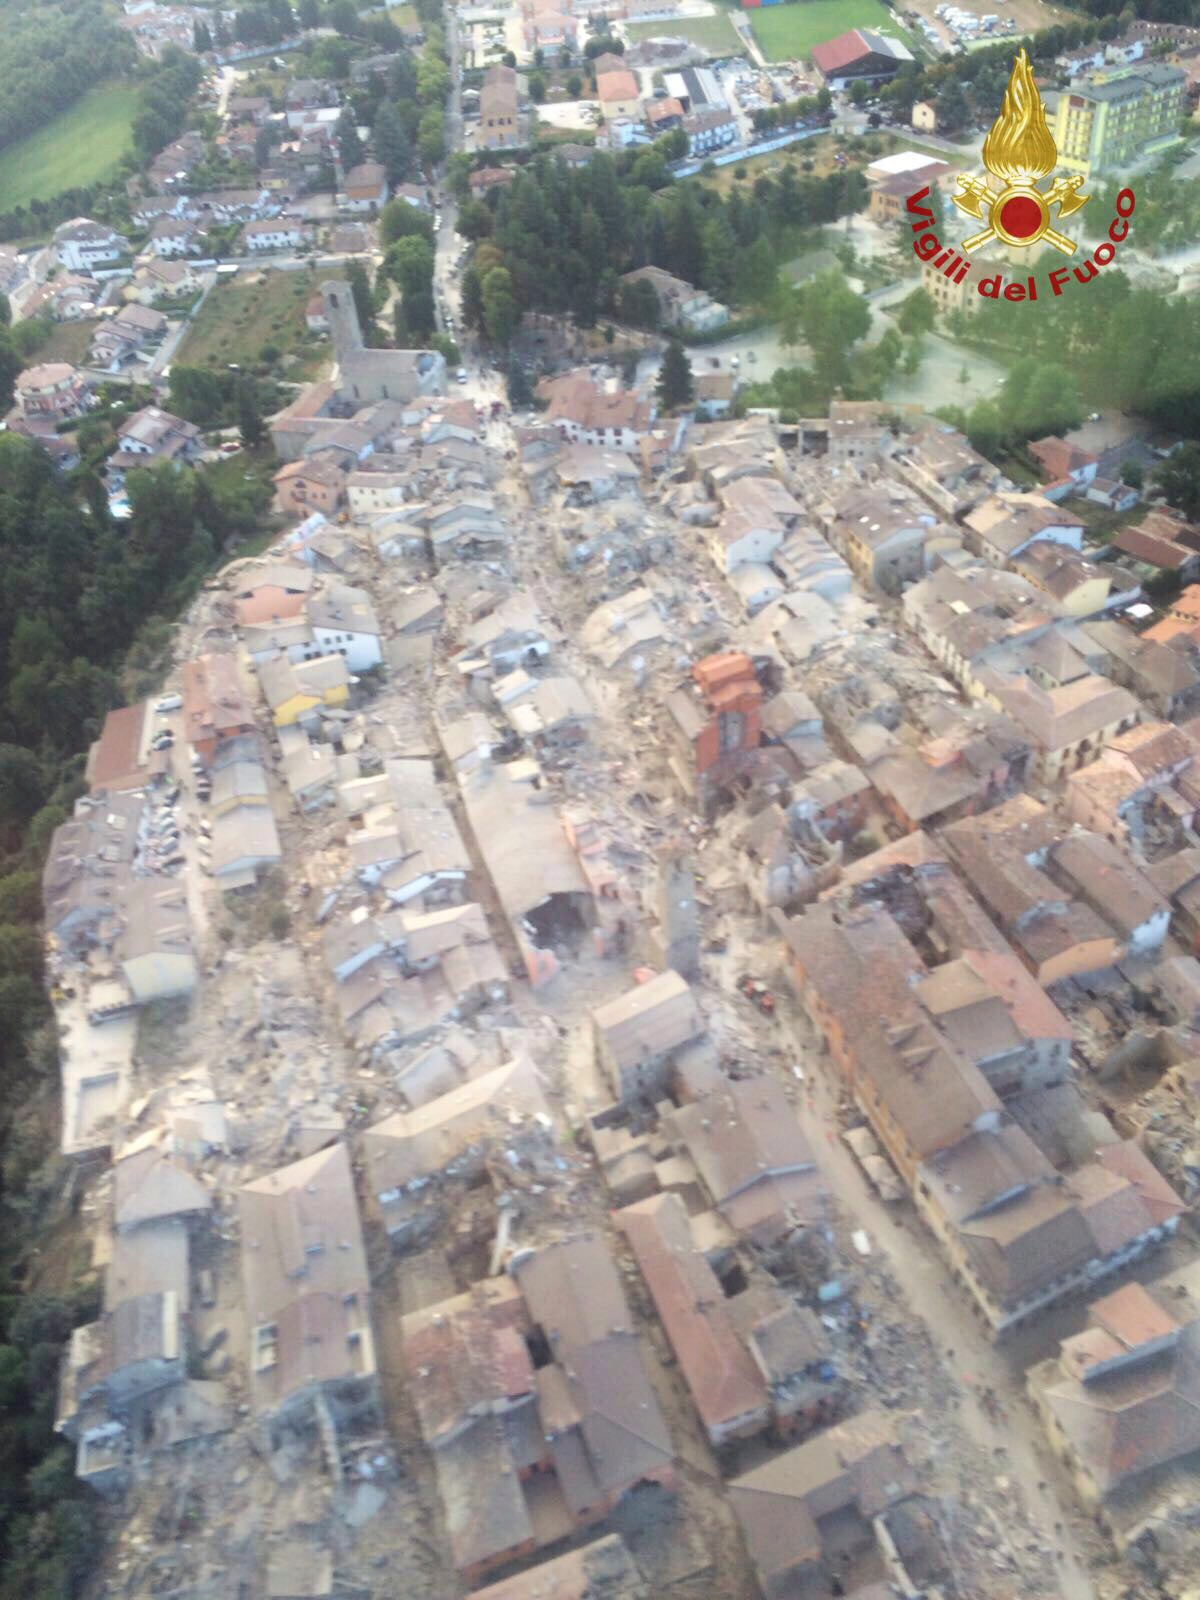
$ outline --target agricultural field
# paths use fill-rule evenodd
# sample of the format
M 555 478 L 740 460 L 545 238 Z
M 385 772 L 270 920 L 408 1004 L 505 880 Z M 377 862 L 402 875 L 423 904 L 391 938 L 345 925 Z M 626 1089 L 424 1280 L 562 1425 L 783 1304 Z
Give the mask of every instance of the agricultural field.
M 746 14 L 758 42 L 768 60 L 774 61 L 807 58 L 814 46 L 856 27 L 870 27 L 899 38 L 912 49 L 914 42 L 909 33 L 897 24 L 894 14 L 878 0 L 803 0 L 803 3 L 783 4 L 750 10 Z
M 292 383 L 311 381 L 328 365 L 328 345 L 310 332 L 305 321 L 305 307 L 318 288 L 316 274 L 302 270 L 292 272 L 272 271 L 250 272 L 215 287 L 203 304 L 174 360 L 179 365 L 224 367 L 233 363 L 247 370 L 263 370 Z
M 631 43 L 647 38 L 685 38 L 702 48 L 713 58 L 745 55 L 745 47 L 727 13 L 719 12 L 713 16 L 672 18 L 655 21 L 630 23 L 626 24 L 624 30 Z
M 0 158 L 0 212 L 22 205 L 35 198 L 47 200 L 68 189 L 86 186 L 109 176 L 132 145 L 131 127 L 138 109 L 138 90 L 126 85 L 113 84 L 94 87 L 49 124 L 4 150 Z
M 99 324 L 99 319 L 94 318 L 79 321 L 56 323 L 51 327 L 45 340 L 39 345 L 33 360 L 39 363 L 63 362 L 76 366 L 83 365 L 90 349 L 93 335 Z

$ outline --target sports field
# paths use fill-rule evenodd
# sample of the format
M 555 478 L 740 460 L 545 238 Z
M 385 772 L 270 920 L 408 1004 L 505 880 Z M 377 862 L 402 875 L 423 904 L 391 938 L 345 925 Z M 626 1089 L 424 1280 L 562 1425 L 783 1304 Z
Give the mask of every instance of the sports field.
M 774 61 L 807 58 L 814 46 L 857 27 L 870 27 L 899 38 L 911 48 L 913 42 L 906 30 L 897 24 L 894 14 L 876 0 L 800 0 L 800 2 L 753 9 L 746 13 L 756 38 L 767 59 Z
M 727 14 L 721 12 L 713 16 L 693 18 L 685 17 L 626 24 L 625 31 L 633 41 L 648 38 L 686 38 L 699 46 L 713 57 L 745 55 L 745 47 Z
M 0 153 L 0 211 L 5 211 L 37 198 L 47 200 L 66 190 L 88 185 L 108 176 L 132 145 L 131 128 L 138 109 L 138 93 L 133 87 L 107 84 L 90 90 L 52 122 Z

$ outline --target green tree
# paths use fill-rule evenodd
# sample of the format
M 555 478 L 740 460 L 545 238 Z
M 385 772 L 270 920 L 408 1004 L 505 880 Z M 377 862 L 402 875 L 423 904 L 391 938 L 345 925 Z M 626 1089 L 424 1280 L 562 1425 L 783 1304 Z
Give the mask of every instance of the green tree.
M 345 105 L 342 110 L 335 125 L 335 140 L 343 169 L 348 170 L 358 165 L 364 160 L 365 150 L 359 134 L 356 115 L 351 105 Z
M 402 294 L 406 296 L 428 290 L 432 284 L 435 266 L 435 254 L 431 244 L 424 236 L 414 235 L 398 241 L 388 252 L 386 259 L 387 271 L 400 288 Z
M 534 402 L 533 391 L 523 364 L 514 356 L 509 361 L 506 376 L 507 393 L 510 406 L 514 411 L 530 409 Z
M 412 162 L 412 147 L 399 113 L 393 101 L 383 100 L 378 109 L 372 131 L 374 150 L 377 158 L 386 168 L 389 184 L 401 183 L 406 177 Z
M 795 294 L 783 322 L 784 343 L 795 344 L 802 338 L 811 353 L 814 373 L 827 395 L 846 384 L 850 375 L 854 343 L 865 336 L 870 326 L 870 313 L 864 300 L 850 288 L 840 270 L 832 269 L 818 275 Z
M 211 32 L 205 21 L 201 19 L 196 19 L 193 24 L 193 49 L 198 53 L 203 53 L 213 49 L 213 40 Z
M 1153 482 L 1169 503 L 1191 520 L 1200 519 L 1200 444 L 1192 442 L 1177 447 L 1152 473 Z
M 320 25 L 320 11 L 319 0 L 298 0 L 297 11 L 298 20 L 302 28 L 306 30 L 314 29 Z
M 490 236 L 493 229 L 493 215 L 489 207 L 482 201 L 473 199 L 466 202 L 459 210 L 455 226 L 458 233 L 463 237 L 473 242 Z
M 9 827 L 27 822 L 45 801 L 47 791 L 46 778 L 40 761 L 33 751 L 14 744 L 0 743 L 0 823 Z
M 864 105 L 870 96 L 868 86 L 861 80 L 856 80 L 850 87 L 849 96 L 851 102 L 856 108 Z
M 936 307 L 932 298 L 924 288 L 917 288 L 903 300 L 897 310 L 897 324 L 901 332 L 907 335 L 914 336 L 929 332 L 935 327 Z
M 471 263 L 463 273 L 460 285 L 461 307 L 464 324 L 468 329 L 479 329 L 483 323 L 483 304 L 481 280 L 477 268 Z
M 664 411 L 670 411 L 691 403 L 694 395 L 694 386 L 691 366 L 684 348 L 678 339 L 672 338 L 668 343 L 660 365 L 656 388 L 659 401 Z
M 403 199 L 397 199 L 388 202 L 381 212 L 379 226 L 380 241 L 385 251 L 393 244 L 402 238 L 417 235 L 432 241 L 433 236 L 432 223 L 429 217 Z
M 493 267 L 482 281 L 481 287 L 484 328 L 491 343 L 500 348 L 508 346 L 520 320 L 520 312 L 515 299 L 511 274 L 505 267 Z
M 546 100 L 547 87 L 545 78 L 538 72 L 530 75 L 528 82 L 528 91 L 530 99 L 534 104 L 541 104 Z
M 241 441 L 245 449 L 257 449 L 266 439 L 266 429 L 259 404 L 256 384 L 248 379 L 242 379 L 237 388 L 237 404 L 238 424 Z
M 347 271 L 347 280 L 350 286 L 364 341 L 368 345 L 374 342 L 375 330 L 374 314 L 375 310 L 371 287 L 366 268 L 361 260 L 355 259 L 350 265 Z
M 570 99 L 576 100 L 581 96 L 583 89 L 583 81 L 578 72 L 574 72 L 568 78 L 565 85 L 567 94 Z
M 1145 470 L 1140 462 L 1132 459 L 1123 462 L 1120 471 L 1120 478 L 1123 483 L 1132 488 L 1139 490 L 1143 488 L 1145 483 Z
M 421 160 L 427 166 L 434 166 L 441 160 L 445 146 L 445 129 L 443 108 L 439 105 L 429 107 L 422 113 L 418 129 L 418 148 Z

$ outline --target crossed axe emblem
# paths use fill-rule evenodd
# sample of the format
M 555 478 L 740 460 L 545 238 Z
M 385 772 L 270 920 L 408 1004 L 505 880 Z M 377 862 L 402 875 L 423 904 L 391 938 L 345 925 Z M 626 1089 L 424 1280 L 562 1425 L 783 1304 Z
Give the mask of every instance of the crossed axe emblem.
M 952 196 L 955 205 L 970 216 L 988 223 L 986 228 L 962 242 L 961 248 L 968 253 L 1003 235 L 996 225 L 1005 201 L 1016 196 L 1026 197 L 1041 205 L 1044 222 L 1041 230 L 1027 239 L 1007 241 L 1017 243 L 1034 243 L 1042 238 L 1064 254 L 1075 253 L 1076 243 L 1048 224 L 1051 207 L 1058 204 L 1060 220 L 1083 208 L 1090 197 L 1077 194 L 1084 181 L 1083 176 L 1058 177 L 1048 191 L 1040 192 L 1032 182 L 1027 185 L 1014 185 L 996 192 L 987 182 L 975 177 L 959 174 L 958 181 L 959 191 Z

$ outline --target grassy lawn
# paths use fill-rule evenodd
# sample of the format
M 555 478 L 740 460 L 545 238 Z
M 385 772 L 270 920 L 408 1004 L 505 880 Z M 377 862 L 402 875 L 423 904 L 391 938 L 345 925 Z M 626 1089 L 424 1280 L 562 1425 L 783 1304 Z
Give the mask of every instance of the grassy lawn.
M 38 363 L 63 362 L 77 366 L 82 365 L 90 348 L 92 336 L 98 324 L 98 319 L 88 319 L 84 321 L 54 324 L 44 343 L 40 345 L 34 358 Z
M 714 57 L 736 56 L 745 55 L 744 46 L 728 15 L 721 13 L 710 17 L 669 19 L 627 24 L 626 31 L 634 41 L 646 38 L 686 38 L 707 51 Z
M 387 14 L 389 20 L 399 28 L 416 27 L 418 20 L 414 4 L 402 4 L 390 7 Z
M 48 200 L 67 189 L 88 185 L 108 176 L 131 146 L 131 127 L 138 108 L 138 92 L 130 86 L 111 85 L 93 88 L 55 120 L 4 151 L 0 166 L 0 211 L 10 210 L 35 198 Z
M 751 10 L 747 14 L 755 36 L 768 60 L 777 61 L 807 57 L 814 46 L 857 27 L 873 28 L 899 38 L 911 48 L 913 42 L 907 32 L 896 24 L 894 15 L 877 0 L 802 0 L 802 3 L 784 4 Z
M 292 272 L 269 271 L 248 273 L 213 288 L 174 359 L 180 364 L 195 366 L 224 366 L 233 362 L 249 370 L 265 363 L 274 374 L 290 381 L 310 381 L 329 365 L 328 343 L 312 334 L 305 323 L 305 306 L 319 286 L 316 275 L 303 270 Z M 263 346 L 273 346 L 279 353 L 277 357 L 264 357 Z

